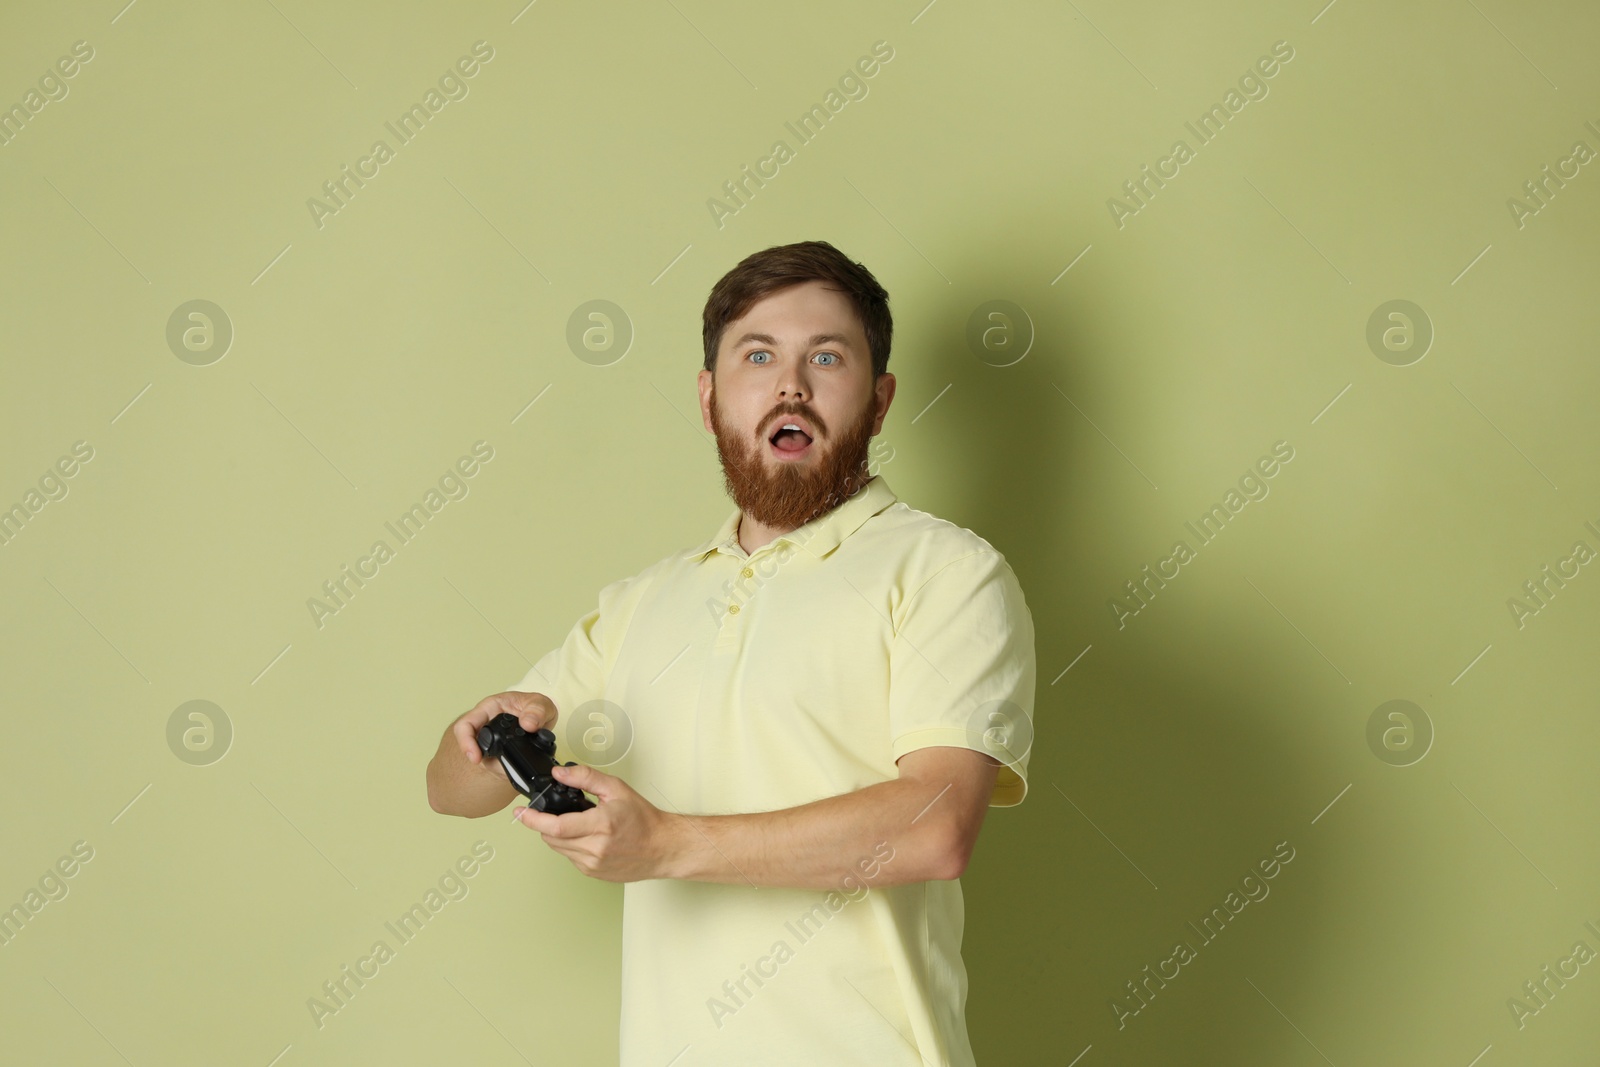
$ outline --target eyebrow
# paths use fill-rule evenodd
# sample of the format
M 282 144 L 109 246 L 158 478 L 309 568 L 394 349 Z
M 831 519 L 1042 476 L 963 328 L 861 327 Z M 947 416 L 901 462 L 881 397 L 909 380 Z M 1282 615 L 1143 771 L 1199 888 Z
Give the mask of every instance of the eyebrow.
M 808 347 L 814 347 L 823 344 L 833 344 L 848 348 L 853 348 L 849 339 L 843 335 L 835 333 L 819 333 L 812 336 Z M 734 348 L 740 348 L 751 342 L 755 342 L 767 345 L 777 345 L 776 339 L 770 335 L 758 333 L 747 333 L 735 343 Z

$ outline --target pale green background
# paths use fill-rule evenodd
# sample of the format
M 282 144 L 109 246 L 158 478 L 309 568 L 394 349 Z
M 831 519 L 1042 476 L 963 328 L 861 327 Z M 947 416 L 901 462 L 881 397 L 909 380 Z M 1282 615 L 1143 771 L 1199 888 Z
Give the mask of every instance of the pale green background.
M 980 1064 L 1504 1065 L 1589 1063 L 1600 1040 L 1600 969 L 1591 964 L 1519 1031 L 1505 1002 L 1600 923 L 1595 774 L 1600 575 L 1589 566 L 1520 630 L 1506 601 L 1600 522 L 1594 407 L 1599 174 L 1591 164 L 1520 230 L 1505 201 L 1600 123 L 1592 5 L 1306 3 L 752 5 L 735 3 L 315 5 L 299 0 L 224 4 L 7 4 L 0 27 L 0 103 L 10 105 L 81 38 L 97 55 L 0 155 L 4 372 L 0 414 L 0 506 L 17 502 L 77 439 L 96 455 L 0 554 L 5 716 L 0 904 L 14 904 L 78 839 L 96 855 L 0 956 L 0 1033 L 6 1062 L 257 1064 L 603 1063 L 615 1059 L 621 886 L 588 880 L 505 815 L 468 823 L 429 810 L 422 771 L 447 720 L 521 677 L 611 582 L 708 535 L 731 507 L 694 399 L 702 305 L 713 282 L 752 250 L 820 237 L 865 263 L 892 293 L 899 395 L 883 429 L 884 476 L 906 502 L 980 532 L 1016 567 L 1038 627 L 1039 684 L 1029 800 L 990 815 L 965 886 L 972 1039 Z M 1121 631 L 1106 604 L 1279 439 L 1297 453 L 1227 530 Z M 321 1031 L 305 1003 L 480 838 L 496 858 Z M 496 50 L 469 87 L 319 231 L 305 204 L 480 38 Z M 1109 1003 L 1279 841 L 1298 850 L 1271 888 L 1121 1031 Z M 320 631 L 305 603 L 482 438 L 496 457 Z M 1296 57 L 1123 229 L 1105 205 L 1280 39 Z M 165 344 L 167 317 L 192 298 L 216 301 L 234 324 L 232 350 L 210 367 L 180 362 Z M 968 315 L 991 298 L 1025 307 L 1037 337 L 1016 366 L 989 367 L 964 342 Z M 1419 703 L 1438 733 L 1425 759 L 1394 768 L 1367 748 L 1367 717 L 1396 697 Z M 1372 310 L 1401 297 L 1426 310 L 1437 336 L 1420 363 L 1389 366 L 1364 341 Z M 568 350 L 567 317 L 592 298 L 617 302 L 637 333 L 625 358 L 597 368 Z M 192 698 L 220 704 L 236 731 L 225 759 L 190 767 L 167 748 L 166 720 Z M 896 54 L 811 145 L 784 130 L 880 39 Z M 719 230 L 705 201 L 782 137 L 797 157 Z

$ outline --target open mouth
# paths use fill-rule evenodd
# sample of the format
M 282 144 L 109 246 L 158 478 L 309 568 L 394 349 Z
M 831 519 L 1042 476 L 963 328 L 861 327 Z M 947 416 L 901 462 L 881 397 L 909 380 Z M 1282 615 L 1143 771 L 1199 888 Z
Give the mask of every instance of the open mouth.
M 800 457 L 808 452 L 813 440 L 810 435 L 793 423 L 784 423 L 779 426 L 769 438 L 769 448 L 782 459 L 792 459 Z

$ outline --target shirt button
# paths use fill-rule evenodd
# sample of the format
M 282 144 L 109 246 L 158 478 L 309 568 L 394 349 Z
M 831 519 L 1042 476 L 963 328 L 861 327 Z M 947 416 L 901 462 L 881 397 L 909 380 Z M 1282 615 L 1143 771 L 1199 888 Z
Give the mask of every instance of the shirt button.
M 729 611 L 729 614 L 738 614 L 740 608 L 738 604 L 730 604 L 728 611 Z
M 740 572 L 742 577 L 747 578 L 747 579 L 753 577 L 753 569 L 746 567 Z

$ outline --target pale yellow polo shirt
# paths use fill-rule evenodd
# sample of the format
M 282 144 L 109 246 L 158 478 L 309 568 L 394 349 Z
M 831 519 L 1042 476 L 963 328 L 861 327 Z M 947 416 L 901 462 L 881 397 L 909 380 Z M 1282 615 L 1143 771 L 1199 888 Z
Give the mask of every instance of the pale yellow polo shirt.
M 880 474 L 836 508 L 747 556 L 737 541 L 737 509 L 708 541 L 601 589 L 597 605 L 511 689 L 545 693 L 558 707 L 558 754 L 618 776 L 663 810 L 706 815 L 769 811 L 797 806 L 899 777 L 896 758 L 925 746 L 961 746 L 991 753 L 1003 761 L 990 806 L 1011 807 L 1024 799 L 1036 675 L 1033 623 L 1018 582 L 1003 556 L 976 533 L 900 503 Z M 959 879 L 886 886 L 842 877 L 838 891 L 657 879 L 625 884 L 622 941 L 620 1067 L 974 1065 L 964 1015 L 968 981 L 960 952 L 965 911 Z M 868 875 L 893 864 L 893 827 L 874 856 L 838 857 Z

